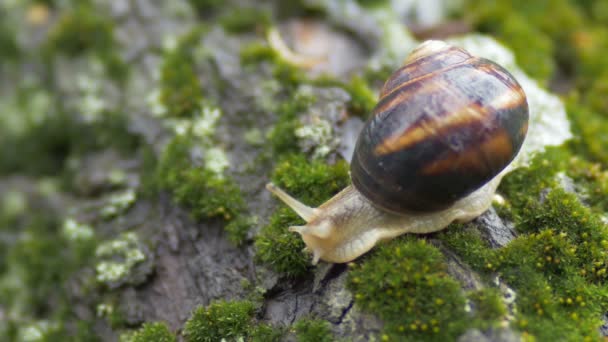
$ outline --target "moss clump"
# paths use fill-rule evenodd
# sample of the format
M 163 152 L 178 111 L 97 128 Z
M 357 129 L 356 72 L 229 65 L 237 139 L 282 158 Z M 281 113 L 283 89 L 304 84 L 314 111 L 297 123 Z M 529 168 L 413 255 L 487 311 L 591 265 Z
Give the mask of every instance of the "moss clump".
M 585 203 L 589 205 L 595 212 L 600 213 L 608 212 L 608 171 L 602 168 L 601 164 L 587 161 L 578 157 L 570 157 L 566 163 L 566 174 L 573 179 L 576 185 L 580 187 L 581 195 L 583 196 Z
M 213 303 L 206 307 L 200 307 L 195 310 L 190 318 L 186 323 L 184 327 L 183 334 L 186 340 L 190 342 L 218 341 L 222 340 L 233 341 L 242 340 L 256 342 L 279 342 L 284 332 L 266 324 L 258 324 L 254 321 L 255 305 L 253 302 L 247 300 L 235 301 L 225 301 L 221 300 Z
M 62 15 L 49 34 L 47 45 L 48 52 L 61 52 L 73 57 L 77 56 L 90 51 L 101 53 L 105 53 L 111 50 L 115 44 L 113 30 L 113 22 L 107 17 L 99 14 L 96 10 L 89 6 L 81 5 L 73 10 Z
M 277 329 L 267 324 L 258 324 L 253 327 L 249 339 L 252 342 L 277 342 L 281 341 L 284 334 L 284 331 L 281 329 Z
M 8 226 L 3 226 L 3 240 L 0 244 L 0 294 L 3 310 L 7 315 L 0 324 L 0 334 L 9 340 L 20 340 L 32 334 L 40 335 L 50 341 L 66 340 L 70 338 L 77 339 L 90 340 L 90 322 L 77 318 L 70 300 L 68 284 L 72 281 L 79 269 L 90 263 L 95 244 L 94 238 L 75 241 L 61 233 L 60 219 L 55 213 L 44 206 L 39 206 L 40 202 L 29 201 L 13 192 L 10 199 L 1 197 L 3 203 L 0 209 L 0 223 L 12 223 Z M 87 284 L 87 278 L 81 275 L 82 284 Z M 61 324 L 68 321 L 79 323 L 68 325 Z
M 195 144 L 194 138 L 187 136 L 176 136 L 169 144 L 161 156 L 157 171 L 157 179 L 161 187 L 171 191 L 177 203 L 187 206 L 195 218 L 199 219 L 219 217 L 229 221 L 238 215 L 244 205 L 238 186 L 230 178 L 221 178 L 197 163 L 191 156 L 191 150 Z
M 72 57 L 78 57 L 87 54 L 93 54 L 100 58 L 105 68 L 108 75 L 113 79 L 120 82 L 125 81 L 129 70 L 125 63 L 117 52 L 116 46 L 117 44 L 114 37 L 114 24 L 107 16 L 101 15 L 98 11 L 88 4 L 81 4 L 72 10 L 63 14 L 50 32 L 45 46 L 43 50 L 45 57 L 50 58 L 58 54 L 62 54 Z
M 150 341 L 161 342 L 176 342 L 176 337 L 169 329 L 165 323 L 157 322 L 152 323 L 144 323 L 141 328 L 133 332 L 122 334 L 120 337 L 120 342 L 146 342 Z
M 267 29 L 271 24 L 270 12 L 257 8 L 239 8 L 223 15 L 219 19 L 219 23 L 227 32 L 236 33 L 243 33 L 254 32 L 261 29 Z
M 500 320 L 504 319 L 507 312 L 502 296 L 499 290 L 495 288 L 483 288 L 483 289 L 469 293 L 468 297 L 476 315 L 475 325 L 483 329 L 488 329 L 499 325 Z
M 191 158 L 191 150 L 196 144 L 194 137 L 187 136 L 176 136 L 168 145 L 162 155 L 157 167 L 156 183 L 160 188 L 170 191 L 175 201 L 189 209 L 195 219 L 205 219 L 220 218 L 230 224 L 227 228 L 230 240 L 238 243 L 243 242 L 246 236 L 247 218 L 242 216 L 245 206 L 239 187 L 232 179 L 226 176 L 220 176 Z
M 213 13 L 217 10 L 223 5 L 225 5 L 225 2 L 221 0 L 189 0 L 189 2 L 194 9 L 204 17 L 206 17 Z
M 204 29 L 198 28 L 181 38 L 177 45 L 177 47 L 166 54 L 161 69 L 161 81 L 160 100 L 167 112 L 167 115 L 175 117 L 191 117 L 200 111 L 203 98 L 203 90 L 197 75 L 192 51 L 199 42 Z
M 208 307 L 200 307 L 196 309 L 190 319 L 186 322 L 183 333 L 187 340 L 192 342 L 217 341 L 223 339 L 232 340 L 236 340 L 240 338 L 245 338 L 249 335 L 252 324 L 252 318 L 254 313 L 255 307 L 253 303 L 249 301 L 234 301 L 230 302 L 224 301 L 219 301 L 209 305 Z
M 370 8 L 381 7 L 383 7 L 389 5 L 389 1 L 387 0 L 357 0 L 358 3 L 362 6 Z
M 274 212 L 270 219 L 269 224 L 263 228 L 255 239 L 256 253 L 257 260 L 269 266 L 274 270 L 289 277 L 304 275 L 310 266 L 309 257 L 302 252 L 305 246 L 301 238 L 296 234 L 290 232 L 286 229 L 292 225 L 304 224 L 305 222 L 301 219 L 289 208 L 283 207 Z
M 304 156 L 296 155 L 291 155 L 278 164 L 271 179 L 280 187 L 308 205 L 317 206 L 328 200 L 331 196 L 344 188 L 349 183 L 347 162 L 341 161 L 333 165 L 329 165 L 321 161 L 308 161 Z M 286 207 L 282 207 L 271 216 L 269 224 L 261 230 L 255 241 L 257 259 L 268 265 L 277 272 L 290 277 L 301 275 L 306 272 L 309 264 L 308 258 L 302 251 L 304 244 L 298 235 L 287 230 L 289 226 L 305 223 L 292 210 Z
M 345 85 L 345 90 L 349 92 L 351 99 L 349 105 L 349 109 L 351 113 L 364 119 L 364 120 L 371 116 L 374 108 L 377 102 L 377 97 L 373 90 L 369 86 L 367 81 L 363 78 L 358 76 L 354 76 L 349 83 Z
M 4 13 L 0 15 L 0 45 L 3 49 L 0 49 L 0 57 L 5 60 L 12 60 L 16 58 L 20 55 L 20 49 L 17 43 L 16 36 L 14 32 L 8 27 L 6 18 Z
M 608 229 L 591 209 L 584 206 L 576 195 L 564 191 L 557 176 L 562 169 L 585 189 L 596 189 L 595 198 L 606 196 L 603 176 L 597 171 L 590 171 L 587 163 L 574 158 L 563 148 L 553 148 L 535 157 L 529 167 L 516 170 L 506 177 L 499 188 L 508 200 L 500 211 L 513 219 L 520 235 L 503 248 L 491 250 L 474 231 L 457 226 L 437 235 L 475 269 L 490 277 L 498 275 L 501 280 L 516 290 L 517 295 L 515 304 L 517 308 L 515 327 L 540 340 L 566 339 L 571 340 L 599 339 L 598 328 L 601 324 L 600 318 L 608 307 L 608 301 L 604 295 L 608 266 L 605 256 L 608 251 Z M 492 304 L 495 300 L 488 298 L 485 309 L 480 310 L 480 315 L 485 316 L 488 309 L 496 318 L 501 312 Z M 603 201 L 591 202 L 593 208 L 595 203 L 603 214 Z
M 444 230 L 437 234 L 437 237 L 451 249 L 456 252 L 463 261 L 477 270 L 482 270 L 488 268 L 492 269 L 494 266 L 490 261 L 494 255 L 492 249 L 488 246 L 487 242 L 483 240 L 478 230 L 470 229 L 464 229 L 467 227 L 462 224 L 457 224 L 453 223 Z
M 541 232 L 520 236 L 497 254 L 497 271 L 503 280 L 516 289 L 518 294 L 516 302 L 518 309 L 516 326 L 527 333 L 532 334 L 541 340 L 548 340 L 564 338 L 571 340 L 581 340 L 597 338 L 602 315 L 607 305 L 602 287 L 594 284 L 597 272 L 585 274 L 587 268 L 598 267 L 586 264 L 590 259 L 587 252 L 579 250 L 574 238 L 567 233 L 543 228 Z M 554 328 L 547 329 L 550 325 Z
M 326 321 L 322 320 L 314 319 L 301 319 L 292 326 L 295 331 L 298 342 L 329 342 L 334 341 L 334 339 L 330 329 L 330 323 Z
M 424 241 L 412 236 L 407 236 L 393 241 L 376 249 L 374 253 L 360 264 L 354 264 L 350 271 L 348 279 L 348 287 L 354 294 L 356 305 L 379 316 L 385 322 L 384 334 L 388 339 L 403 340 L 434 340 L 438 341 L 453 340 L 463 332 L 468 323 L 465 307 L 465 300 L 461 293 L 460 285 L 446 273 L 446 266 L 443 256 L 436 248 L 429 245 Z
M 33 124 L 25 133 L 13 134 L 9 132 L 0 136 L 0 153 L 2 157 L 0 161 L 0 174 L 20 173 L 32 175 L 56 175 L 65 170 L 67 160 L 95 151 L 105 148 L 112 148 L 124 154 L 132 153 L 139 147 L 140 138 L 127 131 L 126 118 L 120 113 L 106 112 L 97 122 L 85 123 L 70 115 L 60 112 L 51 114 L 40 121 Z M 13 146 L 21 146 L 18 150 Z
M 348 177 L 349 166 L 345 161 L 341 160 L 332 165 L 328 164 L 323 161 L 309 161 L 305 156 L 299 155 L 289 155 L 282 160 L 274 169 L 272 177 L 273 182 L 307 205 L 317 206 L 325 202 L 333 195 L 346 187 L 349 183 L 349 175 Z
M 234 219 L 229 222 L 224 228 L 227 233 L 229 240 L 234 244 L 238 246 L 245 242 L 248 233 L 250 229 L 256 222 L 255 218 L 250 217 L 240 214 Z
M 579 132 L 580 136 L 578 140 L 574 142 L 574 147 L 577 152 L 592 159 L 600 162 L 604 165 L 608 165 L 608 138 L 605 133 L 608 129 L 608 121 L 605 114 L 594 110 L 588 106 L 579 104 L 571 100 L 567 104 L 568 112 L 574 128 Z
M 300 84 L 305 82 L 307 78 L 301 69 L 284 60 L 271 46 L 259 43 L 253 43 L 246 46 L 240 52 L 241 62 L 246 69 L 255 70 L 259 70 L 259 63 L 270 63 L 272 70 L 272 76 L 279 81 L 284 88 L 288 91 L 293 91 Z
M 295 134 L 296 129 L 301 126 L 298 115 L 306 111 L 315 99 L 311 96 L 297 92 L 293 97 L 283 102 L 281 102 L 277 111 L 278 119 L 268 136 L 273 155 L 278 156 L 284 154 L 298 152 L 297 138 Z

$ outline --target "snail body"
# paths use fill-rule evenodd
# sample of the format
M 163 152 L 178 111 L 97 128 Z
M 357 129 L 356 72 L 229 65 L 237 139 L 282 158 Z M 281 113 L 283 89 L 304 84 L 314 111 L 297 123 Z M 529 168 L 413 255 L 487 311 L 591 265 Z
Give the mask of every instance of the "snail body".
M 351 164 L 352 184 L 319 207 L 311 208 L 299 202 L 272 184 L 268 184 L 267 188 L 293 209 L 308 223 L 304 226 L 290 227 L 291 231 L 300 233 L 307 247 L 313 254 L 313 264 L 320 259 L 331 262 L 348 262 L 368 251 L 378 242 L 406 233 L 428 233 L 443 229 L 453 221 L 470 221 L 488 209 L 500 180 L 517 154 L 525 138 L 528 122 L 528 106 L 524 92 L 513 76 L 500 66 L 486 59 L 474 57 L 464 50 L 439 41 L 427 41 L 414 50 L 404 63 L 386 82 L 380 93 L 380 99 L 371 117 L 366 123 L 357 141 Z

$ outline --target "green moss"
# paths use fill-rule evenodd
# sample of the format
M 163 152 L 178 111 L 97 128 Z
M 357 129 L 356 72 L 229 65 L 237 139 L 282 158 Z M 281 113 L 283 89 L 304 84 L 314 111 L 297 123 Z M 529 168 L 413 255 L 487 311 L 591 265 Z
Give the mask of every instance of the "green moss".
M 360 5 L 368 8 L 383 7 L 389 5 L 390 1 L 386 0 L 357 0 L 357 1 Z
M 272 76 L 278 80 L 287 90 L 294 90 L 298 85 L 307 81 L 307 78 L 302 70 L 282 59 L 280 55 L 268 45 L 255 42 L 242 48 L 240 54 L 241 62 L 246 69 L 253 70 L 259 70 L 259 65 L 258 64 L 263 62 L 270 63 L 272 70 Z
M 435 340 L 440 341 L 453 340 L 463 332 L 467 325 L 468 319 L 464 310 L 465 302 L 458 282 L 447 275 L 443 256 L 436 248 L 413 236 L 407 236 L 392 241 L 375 249 L 374 253 L 360 264 L 353 264 L 348 277 L 348 287 L 353 292 L 356 306 L 379 316 L 384 322 L 384 334 L 386 338 L 398 340 Z
M 302 113 L 313 103 L 315 99 L 308 95 L 300 93 L 296 93 L 293 97 L 285 101 L 281 102 L 277 111 L 278 117 L 277 121 L 269 133 L 268 138 L 273 155 L 277 156 L 288 153 L 298 151 L 297 138 L 295 135 L 295 130 L 302 125 L 297 117 Z
M 146 342 L 150 341 L 161 342 L 172 342 L 176 341 L 176 337 L 169 329 L 165 323 L 157 322 L 152 323 L 144 323 L 141 328 L 133 332 L 123 334 L 119 337 L 121 342 Z
M 248 301 L 219 301 L 209 305 L 208 307 L 200 307 L 196 309 L 190 319 L 185 324 L 183 333 L 187 341 L 196 342 L 211 341 L 218 341 L 222 339 L 233 340 L 237 340 L 248 336 L 252 327 L 252 319 L 255 307 L 253 303 Z
M 233 33 L 245 33 L 254 32 L 260 29 L 267 29 L 271 24 L 270 12 L 257 8 L 238 8 L 227 13 L 219 18 L 220 25 L 227 31 Z
M 241 340 L 255 342 L 279 342 L 284 334 L 283 330 L 274 328 L 268 324 L 256 323 L 253 318 L 255 311 L 255 304 L 249 300 L 233 301 L 225 301 L 221 300 L 213 303 L 206 307 L 200 307 L 195 310 L 190 318 L 183 327 L 183 335 L 186 341 L 192 342 L 209 341 L 218 341 L 222 340 L 231 341 L 236 341 Z
M 114 46 L 113 25 L 109 18 L 101 15 L 91 7 L 86 6 L 79 6 L 73 10 L 65 13 L 61 16 L 49 34 L 47 49 L 64 53 L 70 56 L 78 56 L 86 52 L 91 50 L 104 53 L 110 50 Z
M 507 310 L 503 301 L 501 293 L 498 289 L 489 287 L 469 293 L 468 296 L 475 311 L 476 317 L 475 325 L 485 330 L 491 328 L 500 326 L 500 321 L 506 316 Z
M 597 277 L 597 266 L 587 265 L 593 258 L 588 252 L 581 250 L 573 237 L 563 231 L 559 233 L 549 229 L 545 229 L 540 232 L 519 237 L 499 252 L 497 269 L 502 278 L 517 290 L 517 302 L 518 312 L 516 326 L 542 340 L 566 337 L 570 340 L 581 340 L 598 337 L 598 328 L 601 324 L 601 317 L 607 305 L 603 287 L 593 284 Z M 588 268 L 595 268 L 596 272 L 584 274 Z M 547 330 L 547 327 L 554 324 L 555 328 Z
M 213 14 L 223 5 L 225 5 L 225 2 L 221 0 L 189 0 L 189 2 L 193 8 L 199 12 L 203 17 L 207 17 L 212 14 Z
M 349 183 L 349 178 L 348 174 L 349 166 L 345 161 L 341 160 L 332 165 L 328 164 L 324 161 L 310 161 L 305 157 L 301 155 L 288 155 L 276 166 L 271 177 L 274 183 L 288 192 L 292 195 L 308 205 L 317 206 L 323 203 L 336 193 L 346 187 Z
M 597 115 L 600 115 L 604 119 L 608 117 L 608 99 L 604 96 L 608 91 L 608 72 L 604 71 L 594 73 L 595 77 L 585 86 L 589 87 L 587 92 L 582 96 L 576 97 L 572 95 L 568 102 L 570 113 L 575 115 L 576 107 L 578 104 L 575 100 L 581 101 L 584 106 Z M 576 113 L 577 116 L 582 117 L 581 113 Z M 582 124 L 583 122 L 578 123 Z
M 283 329 L 278 329 L 271 326 L 267 324 L 259 324 L 252 328 L 252 332 L 250 334 L 249 340 L 252 342 L 277 342 L 282 341 L 282 337 L 285 335 Z
M 232 243 L 236 245 L 240 245 L 244 243 L 247 237 L 247 235 L 251 227 L 258 221 L 251 217 L 248 217 L 243 215 L 239 215 L 228 224 L 226 225 L 225 230 L 227 232 L 228 238 Z
M 196 219 L 213 218 L 222 218 L 229 221 L 236 217 L 243 209 L 244 203 L 239 189 L 232 179 L 226 177 L 220 178 L 212 172 L 206 169 L 191 158 L 190 152 L 196 142 L 189 136 L 176 136 L 169 144 L 161 156 L 157 171 L 158 183 L 161 187 L 170 191 L 173 195 L 176 202 L 189 208 Z
M 334 341 L 333 335 L 330 329 L 330 323 L 326 321 L 317 319 L 301 319 L 292 326 L 296 333 L 297 341 L 302 342 L 329 342 Z
M 590 167 L 590 163 L 573 157 L 565 148 L 550 148 L 544 153 L 536 156 L 529 167 L 516 170 L 505 178 L 500 188 L 507 200 L 501 211 L 513 219 L 520 235 L 505 247 L 498 249 L 491 249 L 475 229 L 458 223 L 436 235 L 466 263 L 489 278 L 498 275 L 500 280 L 515 289 L 517 313 L 514 326 L 527 334 L 541 340 L 567 339 L 572 340 L 597 339 L 602 316 L 608 306 L 608 301 L 604 295 L 608 266 L 604 257 L 608 251 L 608 229 L 593 211 L 604 214 L 606 179 L 599 166 Z M 499 294 L 494 288 L 468 294 L 475 315 L 466 326 L 485 329 L 497 326 L 506 311 Z M 387 337 L 398 332 L 390 332 L 392 316 L 386 303 L 397 303 L 399 298 L 394 298 L 394 287 L 384 295 L 358 296 L 369 292 L 355 282 L 353 286 L 357 302 L 387 321 Z M 356 274 L 354 270 L 350 277 L 361 277 L 360 282 L 366 286 L 376 283 L 369 278 L 375 276 L 379 279 L 394 279 L 382 273 L 381 262 L 395 268 L 388 257 L 397 254 L 398 242 L 393 242 L 389 251 L 382 249 L 360 266 L 365 267 L 372 261 L 379 260 L 369 267 L 369 273 Z M 557 176 L 561 170 L 575 181 L 578 189 L 593 191 L 594 196 L 586 195 L 593 209 L 585 207 L 575 195 L 564 191 Z M 400 275 L 407 274 L 403 269 L 397 268 Z M 410 267 L 416 271 L 422 266 Z M 387 281 L 385 288 L 392 283 Z
M 283 207 L 274 212 L 270 219 L 269 224 L 263 228 L 255 239 L 256 255 L 257 260 L 267 265 L 277 272 L 281 273 L 288 277 L 293 277 L 302 275 L 306 273 L 310 264 L 309 257 L 302 252 L 305 246 L 302 240 L 298 235 L 288 231 L 287 228 L 292 225 L 304 224 L 305 222 L 301 219 L 289 208 Z
M 50 30 L 47 41 L 43 49 L 44 57 L 51 58 L 58 54 L 63 54 L 73 58 L 89 54 L 93 54 L 99 57 L 106 69 L 106 73 L 114 80 L 121 82 L 125 81 L 129 70 L 125 63 L 117 52 L 117 45 L 114 35 L 114 25 L 111 19 L 103 15 L 89 4 L 81 3 L 72 10 L 63 13 L 57 22 Z
M 354 76 L 345 88 L 349 93 L 351 97 L 349 105 L 350 113 L 358 116 L 364 119 L 366 119 L 371 116 L 373 110 L 377 102 L 377 97 L 373 90 L 369 86 L 367 81 L 363 78 L 358 76 Z
M 290 155 L 277 165 L 273 174 L 272 179 L 276 184 L 306 204 L 314 206 L 318 206 L 347 185 L 349 181 L 348 174 L 348 166 L 343 160 L 333 165 L 329 165 L 323 161 L 308 161 L 305 157 L 298 155 Z M 302 251 L 304 244 L 298 235 L 287 230 L 289 226 L 305 223 L 292 210 L 286 207 L 281 207 L 271 216 L 269 224 L 261 230 L 255 241 L 256 251 L 256 257 L 259 261 L 268 265 L 277 272 L 290 277 L 298 276 L 305 273 L 309 264 L 309 258 Z
M 15 32 L 8 26 L 8 19 L 7 21 L 3 12 L 0 16 L 0 46 L 2 47 L 0 50 L 0 58 L 7 60 L 12 60 L 16 58 L 20 55 L 20 49 L 17 44 Z
M 97 340 L 87 332 L 91 330 L 91 322 L 77 318 L 70 301 L 68 284 L 72 282 L 79 269 L 89 264 L 96 241 L 90 237 L 75 240 L 63 234 L 61 220 L 55 213 L 45 206 L 40 204 L 41 199 L 29 201 L 17 193 L 3 194 L 0 212 L 0 222 L 3 238 L 0 244 L 0 295 L 2 299 L 2 310 L 6 315 L 0 324 L 0 334 L 10 340 L 21 340 L 25 337 L 38 335 L 49 341 L 57 341 L 69 339 Z M 86 275 L 81 274 L 79 280 L 83 291 L 87 291 L 87 287 L 91 282 Z M 68 325 L 62 322 L 75 322 Z M 7 227 L 3 223 L 11 223 Z
M 503 248 L 493 250 L 482 241 L 475 230 L 467 229 L 463 226 L 452 228 L 438 235 L 451 249 L 476 270 L 492 277 L 497 276 L 515 290 L 517 311 L 515 326 L 530 336 L 543 340 L 565 339 L 572 340 L 597 339 L 601 317 L 608 307 L 608 300 L 604 294 L 608 267 L 604 257 L 608 251 L 608 229 L 593 210 L 583 205 L 576 195 L 563 190 L 557 175 L 562 170 L 576 182 L 577 188 L 592 189 L 596 191 L 590 203 L 600 213 L 604 214 L 605 179 L 597 165 L 594 171 L 588 162 L 573 157 L 563 148 L 551 148 L 546 152 L 535 157 L 529 167 L 516 170 L 505 178 L 499 189 L 507 199 L 506 204 L 501 211 L 513 220 L 520 235 Z M 486 298 L 486 308 L 479 311 L 482 318 L 489 313 L 495 317 L 501 316 L 501 309 L 495 305 L 496 299 Z M 470 297 L 474 301 L 481 298 Z
M 494 252 L 482 238 L 478 230 L 472 229 L 467 229 L 466 225 L 453 223 L 444 230 L 437 234 L 437 237 L 443 241 L 450 249 L 456 252 L 463 261 L 477 270 L 488 269 L 492 270 L 495 266 L 492 262 L 494 256 Z
M 238 184 L 231 178 L 227 176 L 220 176 L 191 158 L 191 150 L 198 142 L 191 136 L 176 136 L 169 144 L 163 153 L 157 166 L 155 184 L 161 188 L 169 191 L 177 203 L 189 209 L 195 219 L 208 219 L 219 218 L 224 220 L 227 224 L 225 228 L 229 239 L 236 244 L 244 242 L 248 229 L 251 225 L 251 220 L 245 215 L 245 205 Z
M 572 102 L 568 102 L 568 113 L 573 125 L 573 127 L 578 134 L 579 138 L 574 143 L 575 150 L 581 154 L 600 162 L 604 165 L 608 165 L 608 137 L 604 133 L 608 128 L 608 121 L 606 117 L 584 105 Z
M 581 158 L 577 157 L 571 157 L 568 161 L 566 167 L 566 174 L 574 180 L 575 184 L 580 187 L 581 194 L 584 198 L 585 203 L 589 205 L 595 212 L 600 213 L 608 212 L 608 171 L 602 168 L 600 163 L 592 163 Z
M 166 109 L 169 116 L 180 117 L 191 117 L 200 111 L 203 98 L 203 90 L 195 70 L 194 60 L 191 55 L 184 51 L 180 47 L 170 52 L 165 56 L 161 70 L 161 85 L 160 100 Z
M 13 134 L 9 133 L 0 135 L 0 174 L 6 174 L 19 172 L 32 175 L 56 175 L 65 170 L 67 160 L 87 153 L 105 148 L 112 148 L 124 154 L 131 153 L 137 149 L 140 143 L 140 138 L 128 132 L 126 118 L 120 113 L 104 113 L 98 121 L 90 123 L 83 122 L 72 116 L 61 112 L 52 114 L 37 122 L 32 123 L 30 128 L 23 134 Z M 13 147 L 20 146 L 19 150 Z

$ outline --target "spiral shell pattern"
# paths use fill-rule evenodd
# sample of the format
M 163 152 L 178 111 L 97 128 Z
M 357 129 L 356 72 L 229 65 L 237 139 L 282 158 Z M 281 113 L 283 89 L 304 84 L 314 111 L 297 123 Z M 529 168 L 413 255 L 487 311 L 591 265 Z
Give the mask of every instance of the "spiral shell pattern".
M 483 58 L 474 57 L 464 50 L 438 41 L 427 41 L 413 51 L 403 65 L 386 82 L 380 94 L 380 99 L 359 137 L 351 163 L 351 174 L 354 186 L 375 205 L 385 210 L 397 213 L 416 211 L 432 211 L 445 208 L 482 186 L 503 170 L 517 154 L 527 133 L 528 119 L 528 106 L 524 91 L 512 75 L 498 64 Z

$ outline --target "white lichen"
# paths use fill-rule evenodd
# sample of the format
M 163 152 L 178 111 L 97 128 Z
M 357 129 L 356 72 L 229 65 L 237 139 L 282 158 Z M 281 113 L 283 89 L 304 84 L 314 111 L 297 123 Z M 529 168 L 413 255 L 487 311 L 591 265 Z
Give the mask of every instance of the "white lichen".
M 40 320 L 24 324 L 19 330 L 19 341 L 29 342 L 40 341 L 46 341 L 48 334 L 59 329 L 59 325 L 57 322 L 53 322 L 46 320 Z
M 6 216 L 11 217 L 17 216 L 25 212 L 27 205 L 27 200 L 23 192 L 12 190 L 4 192 L 2 199 L 0 210 L 1 213 Z
M 137 235 L 132 232 L 122 234 L 118 239 L 105 242 L 99 245 L 95 252 L 97 258 L 101 259 L 96 266 L 96 280 L 102 283 L 111 283 L 120 281 L 127 277 L 136 265 L 146 260 L 146 255 L 141 248 L 141 243 Z
M 229 166 L 229 162 L 226 154 L 224 150 L 218 147 L 209 147 L 205 152 L 204 161 L 205 159 L 204 168 L 213 173 L 216 177 L 220 179 L 224 177 L 224 172 Z
M 151 114 L 156 117 L 161 117 L 166 115 L 167 110 L 166 106 L 162 103 L 161 98 L 161 92 L 160 88 L 155 88 L 146 96 L 145 101 L 149 109 Z
M 101 215 L 106 219 L 114 217 L 117 215 L 122 213 L 133 205 L 136 199 L 136 193 L 134 189 L 128 189 L 123 192 L 111 195 L 107 201 L 106 205 L 101 209 Z
M 192 121 L 192 133 L 196 136 L 202 139 L 210 139 L 213 135 L 216 129 L 218 122 L 222 115 L 222 112 L 219 107 L 212 106 L 210 105 L 202 104 L 200 114 L 196 116 Z
M 97 317 L 102 318 L 110 317 L 114 312 L 114 305 L 105 303 L 101 303 L 96 306 L 96 313 Z
M 64 222 L 62 229 L 62 233 L 65 238 L 72 242 L 85 241 L 92 239 L 94 235 L 94 229 L 89 225 L 77 222 L 74 218 L 67 218 Z
M 314 116 L 310 124 L 299 127 L 295 130 L 295 134 L 298 139 L 298 143 L 301 149 L 306 152 L 312 152 L 313 158 L 324 158 L 333 150 L 337 148 L 339 144 L 339 139 L 335 136 L 330 122 L 317 116 Z

